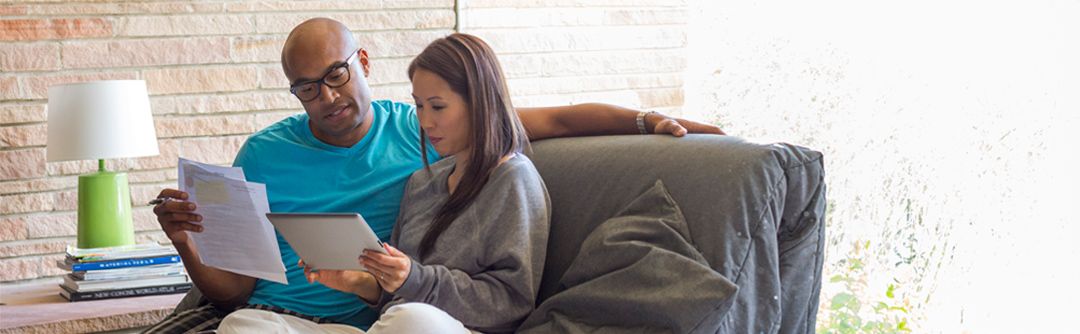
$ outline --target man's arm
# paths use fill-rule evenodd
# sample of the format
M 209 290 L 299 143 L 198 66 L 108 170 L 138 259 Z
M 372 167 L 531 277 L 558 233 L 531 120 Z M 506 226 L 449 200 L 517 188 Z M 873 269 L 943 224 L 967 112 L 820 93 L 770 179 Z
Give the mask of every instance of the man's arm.
M 187 193 L 173 189 L 164 189 L 157 197 L 169 199 L 154 207 L 154 212 L 163 230 L 176 248 L 188 274 L 196 287 L 216 306 L 223 309 L 230 309 L 246 304 L 249 297 L 254 288 L 256 279 L 251 277 L 233 273 L 207 266 L 201 263 L 197 248 L 187 233 L 202 233 L 203 227 L 196 223 L 201 222 L 202 217 L 194 212 L 196 208 L 196 203 L 185 201 L 189 198 Z
M 534 108 L 516 108 L 530 139 L 534 141 L 546 138 L 603 135 L 638 134 L 637 117 L 640 111 L 608 104 L 594 103 L 587 103 L 567 106 Z M 725 134 L 719 127 L 687 120 L 668 117 L 658 113 L 650 113 L 645 116 L 645 128 L 650 133 L 670 134 L 679 137 L 689 133 Z

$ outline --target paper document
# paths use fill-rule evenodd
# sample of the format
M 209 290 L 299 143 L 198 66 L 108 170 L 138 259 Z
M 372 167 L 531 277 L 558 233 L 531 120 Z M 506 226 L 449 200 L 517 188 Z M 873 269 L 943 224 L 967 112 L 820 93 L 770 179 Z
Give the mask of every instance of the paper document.
M 189 200 L 197 204 L 196 212 L 203 217 L 201 224 L 205 229 L 200 233 L 187 232 L 198 248 L 200 259 L 205 265 L 240 274 L 288 285 L 273 227 L 266 217 L 269 207 L 265 184 L 247 182 L 241 168 L 210 165 L 181 158 L 178 165 L 179 188 L 189 194 Z

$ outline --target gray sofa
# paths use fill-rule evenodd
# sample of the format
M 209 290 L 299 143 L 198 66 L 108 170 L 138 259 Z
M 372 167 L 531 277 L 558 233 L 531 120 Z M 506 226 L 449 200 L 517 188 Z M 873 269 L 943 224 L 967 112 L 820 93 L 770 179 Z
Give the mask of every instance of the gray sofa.
M 547 185 L 552 201 L 552 220 L 546 265 L 541 283 L 540 300 L 545 300 L 564 289 L 559 282 L 590 232 L 659 179 L 681 211 L 696 249 L 712 269 L 737 287 L 726 307 L 709 320 L 718 322 L 706 327 L 721 333 L 814 333 L 821 281 L 824 241 L 825 186 L 821 153 L 789 144 L 757 144 L 726 136 L 691 135 L 684 138 L 661 136 L 616 136 L 552 139 L 534 143 L 530 154 Z M 198 304 L 201 300 L 198 290 L 192 290 L 177 309 L 182 310 Z M 665 310 L 645 310 L 646 314 Z

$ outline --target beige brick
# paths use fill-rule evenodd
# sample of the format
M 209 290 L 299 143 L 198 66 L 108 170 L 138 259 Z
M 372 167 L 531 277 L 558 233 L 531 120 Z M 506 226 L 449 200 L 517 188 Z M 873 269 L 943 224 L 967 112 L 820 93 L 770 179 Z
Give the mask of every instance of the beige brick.
M 205 105 L 206 95 L 198 95 L 196 96 L 151 96 L 150 101 L 151 109 L 155 119 L 162 115 L 198 113 L 205 109 Z
M 9 217 L 0 218 L 0 241 L 23 240 L 28 238 L 28 230 L 25 218 L 21 217 L 17 217 L 13 218 Z
M 470 8 L 462 17 L 462 25 L 468 29 L 489 28 L 527 27 L 576 26 L 602 25 L 607 13 L 604 9 L 596 8 Z
M 566 94 L 526 96 L 517 96 L 513 97 L 515 106 L 520 107 L 538 107 L 576 104 L 594 102 L 601 102 L 619 105 L 634 108 L 641 108 L 641 102 L 637 92 L 630 90 L 617 90 L 613 91 L 607 91 Z
M 148 206 L 135 209 L 133 209 L 133 227 L 136 232 L 155 231 L 161 231 L 161 227 L 157 220 L 156 216 L 153 212 L 151 207 Z M 154 197 L 161 191 L 160 186 L 157 190 L 153 191 Z M 146 205 L 146 200 L 143 200 L 141 204 Z
M 241 35 L 255 33 L 255 20 L 249 15 L 197 15 L 193 16 L 137 16 L 116 18 L 116 36 L 176 36 L 199 35 Z
M 113 159 L 107 160 L 107 169 L 117 171 L 131 171 L 152 169 L 175 168 L 178 160 L 179 148 L 180 143 L 178 140 L 166 139 L 158 139 L 159 155 L 153 156 L 135 158 Z
M 453 0 L 393 0 L 391 1 L 385 1 L 381 4 L 383 9 L 395 9 L 418 8 L 453 8 L 455 1 Z
M 0 151 L 0 180 L 7 180 L 29 178 L 40 177 L 45 175 L 45 148 L 36 148 L 34 149 L 28 149 L 8 150 Z
M 353 31 L 399 30 L 408 29 L 432 29 L 443 28 L 452 29 L 454 24 L 454 12 L 449 9 L 434 9 L 428 10 L 376 11 L 348 13 L 327 13 L 326 17 L 340 21 Z M 309 14 L 262 14 L 256 16 L 257 33 L 288 33 L 298 24 L 313 17 Z
M 68 3 L 58 4 L 40 4 L 30 7 L 28 13 L 38 15 L 54 16 L 69 15 L 113 15 L 136 14 L 167 14 L 223 12 L 225 5 L 220 3 L 198 2 L 152 2 L 148 3 L 132 2 L 106 3 Z
M 137 67 L 185 64 L 212 64 L 229 62 L 230 56 L 229 39 L 224 37 L 187 37 L 183 38 L 118 40 L 83 41 L 64 42 L 62 52 L 65 68 L 84 68 Z
M 45 277 L 56 276 L 65 274 L 65 271 L 57 267 L 56 263 L 64 258 L 62 254 L 39 257 L 0 259 L 0 267 L 5 269 L 0 271 L 0 282 L 31 279 Z
M 305 112 L 301 109 L 297 109 L 299 110 L 294 110 L 278 112 L 263 113 L 259 113 L 255 115 L 255 127 L 258 129 L 262 129 L 284 119 L 300 113 Z
M 392 59 L 376 59 L 371 61 L 371 73 L 368 79 L 369 85 L 389 84 L 400 83 L 410 83 L 410 79 L 407 74 L 407 69 L 413 58 L 394 58 Z
M 194 96 L 175 96 L 155 97 L 151 98 L 151 105 L 155 114 L 160 115 L 183 114 L 194 114 L 240 112 L 289 109 L 301 108 L 302 106 L 293 96 L 283 89 L 276 89 L 268 91 Z
M 258 69 L 254 67 L 246 66 L 242 67 L 215 67 L 148 70 L 144 72 L 144 77 L 147 83 L 150 94 L 155 95 L 189 93 L 204 93 L 238 91 L 249 90 L 257 87 L 259 78 Z
M 683 88 L 680 87 L 676 88 L 655 89 L 647 90 L 642 90 L 638 92 L 641 102 L 640 108 L 669 107 L 681 106 L 684 102 L 684 93 Z
M 286 90 L 272 90 L 269 91 L 239 95 L 219 95 L 208 97 L 206 108 L 211 112 L 261 111 L 266 110 L 296 109 L 302 107 L 301 103 L 292 95 Z
M 47 174 L 51 176 L 72 175 L 79 175 L 97 171 L 98 167 L 97 161 L 91 160 L 74 160 L 76 161 L 54 162 L 50 162 L 46 164 L 46 168 Z
M 529 77 L 539 76 L 542 72 L 542 64 L 546 55 L 542 54 L 513 54 L 511 55 L 497 55 L 499 61 L 504 73 L 508 78 Z
M 224 165 L 231 165 L 239 148 L 241 147 L 247 136 L 228 136 L 223 137 L 187 138 L 181 140 L 180 153 L 181 157 L 206 163 Z
M 0 126 L 0 148 L 16 148 L 32 146 L 43 146 L 46 144 L 47 134 L 45 124 L 40 123 L 36 124 L 11 126 Z
M 671 9 L 627 9 L 610 11 L 605 14 L 603 24 L 608 25 L 655 25 L 684 24 L 688 23 L 689 16 L 688 11 L 684 8 L 675 8 Z
M 128 173 L 129 183 L 133 184 L 142 183 L 153 183 L 174 182 L 177 178 L 177 172 L 175 168 L 163 170 L 156 170 L 134 171 Z
M 242 36 L 231 38 L 232 60 L 238 62 L 280 62 L 282 48 L 287 35 L 261 35 L 257 36 Z
M 603 76 L 551 77 L 510 79 L 508 83 L 510 91 L 513 96 L 544 95 L 619 90 L 649 88 L 660 88 L 681 87 L 683 83 L 682 74 L 675 73 L 670 74 L 619 75 Z
M 104 18 L 66 18 L 64 19 L 0 19 L 0 40 L 11 41 L 18 40 L 31 41 L 55 39 L 64 39 L 94 37 L 107 37 L 112 35 L 112 23 Z
M 467 4 L 467 9 L 482 8 L 511 8 L 534 7 L 639 7 L 646 6 L 651 7 L 679 7 L 687 5 L 687 0 L 590 0 L 586 1 L 578 0 L 469 0 Z
M 392 1 L 266 1 L 227 3 L 226 12 L 253 12 L 257 13 L 268 12 L 327 11 L 344 11 L 417 8 L 453 8 L 453 0 L 396 0 Z
M 29 239 L 35 239 L 65 237 L 75 237 L 79 232 L 79 215 L 76 211 L 59 213 L 39 214 L 31 215 L 26 218 L 26 223 L 29 230 Z M 146 230 L 159 229 L 157 219 L 149 207 L 145 205 L 148 200 L 158 196 L 161 186 L 157 190 L 139 191 L 138 205 L 133 205 L 132 212 L 132 221 L 137 230 Z M 136 189 L 141 189 L 133 186 L 132 200 L 135 201 Z M 153 193 L 151 197 L 140 197 L 145 193 Z
M 155 242 L 161 244 L 171 244 L 170 240 L 167 237 L 164 232 L 159 229 L 155 231 L 151 231 L 137 232 L 135 237 L 136 243 L 148 243 Z
M 60 73 L 26 77 L 22 79 L 26 86 L 26 90 L 23 97 L 33 99 L 46 99 L 48 96 L 48 88 L 57 85 L 70 83 L 85 82 L 101 80 L 126 80 L 137 79 L 137 72 L 118 71 L 120 72 L 113 72 L 83 73 L 74 74 Z
M 363 32 L 356 33 L 360 46 L 367 50 L 370 57 L 374 58 L 393 57 L 413 57 L 418 54 L 429 44 L 434 40 L 443 37 L 453 32 L 450 30 L 428 30 L 426 31 L 397 31 Z
M 177 146 L 179 142 L 175 140 L 163 139 L 158 140 L 159 154 L 156 156 L 152 156 L 132 158 L 106 159 L 106 170 L 113 171 L 128 171 L 148 169 L 157 169 L 175 167 L 177 160 L 178 150 Z M 76 160 L 78 161 L 54 162 L 46 164 L 47 174 L 52 176 L 69 175 L 80 175 L 96 171 L 98 168 L 97 161 L 93 160 Z
M 67 245 L 74 245 L 77 243 L 76 238 L 67 238 L 59 240 L 52 239 L 50 240 L 36 240 L 11 244 L 4 244 L 0 243 L 0 258 L 35 255 L 43 255 L 61 253 L 65 253 Z
M 0 105 L 0 124 L 24 123 L 37 122 L 42 122 L 47 121 L 46 104 L 34 104 L 30 105 Z
M 3 101 L 14 100 L 24 98 L 25 94 L 23 93 L 17 77 L 13 76 L 0 76 L 0 98 Z
M 52 205 L 52 211 L 73 211 L 78 209 L 78 192 L 76 188 L 71 190 L 66 190 L 53 192 Z
M 226 4 L 225 11 L 232 13 L 249 12 L 261 14 L 267 12 L 286 12 L 309 11 L 348 10 L 365 10 L 380 9 L 382 4 L 378 1 L 258 1 L 256 2 L 239 2 Z
M 166 138 L 185 137 L 218 135 L 231 134 L 249 134 L 255 131 L 254 124 L 254 116 L 246 114 L 232 115 L 197 116 L 191 117 L 186 116 L 182 117 L 160 117 L 155 120 L 156 127 L 159 138 Z
M 259 88 L 266 89 L 274 89 L 287 91 L 290 84 L 279 65 L 263 65 L 258 68 L 259 74 Z
M 19 71 L 29 71 L 52 70 L 60 69 L 60 59 L 59 46 L 54 43 L 5 43 L 0 45 L 0 71 L 6 72 Z
M 499 55 L 500 61 L 507 76 L 511 78 L 538 76 L 569 76 L 619 74 L 652 73 L 681 73 L 686 69 L 687 62 L 684 50 L 680 49 L 660 49 L 658 50 L 638 50 L 592 51 L 556 53 Z
M 78 179 L 74 176 L 68 177 L 52 177 L 32 179 L 19 179 L 0 182 L 0 194 L 9 194 L 50 191 L 66 189 L 75 189 L 78 184 Z
M 411 84 L 400 83 L 402 84 L 379 85 L 372 86 L 374 99 L 387 99 L 395 101 L 400 101 L 412 103 L 413 99 L 411 96 L 412 89 Z
M 0 4 L 0 15 L 10 16 L 19 15 L 23 15 L 27 13 L 27 6 L 23 5 Z
M 0 214 L 6 214 L 23 213 L 45 211 L 51 210 L 53 206 L 54 193 L 31 193 L 27 194 L 6 195 L 0 196 Z
M 656 8 L 638 9 L 586 7 L 578 8 L 564 8 L 476 8 L 470 9 L 462 16 L 463 26 L 468 29 L 526 27 L 590 26 L 613 25 L 651 25 L 684 24 L 688 23 L 688 14 L 686 8 Z
M 517 29 L 477 30 L 472 33 L 486 40 L 492 48 L 502 54 L 511 53 L 530 53 L 546 51 L 574 51 L 672 48 L 685 46 L 686 40 L 686 33 L 684 28 L 665 26 L 631 26 L 629 27 L 561 27 L 538 29 Z
M 147 203 L 158 196 L 162 189 L 169 187 L 175 188 L 176 184 L 136 184 L 134 185 L 130 185 L 131 205 L 134 209 L 133 214 L 133 220 L 139 220 L 141 216 L 143 220 L 145 220 L 148 212 L 152 218 L 153 214 L 147 210 L 149 207 Z

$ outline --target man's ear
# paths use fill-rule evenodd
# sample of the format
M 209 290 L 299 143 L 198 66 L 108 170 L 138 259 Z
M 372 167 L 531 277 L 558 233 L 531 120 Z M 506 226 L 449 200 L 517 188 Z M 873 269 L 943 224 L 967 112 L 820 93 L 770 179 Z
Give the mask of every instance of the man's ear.
M 360 63 L 364 73 L 365 78 L 369 77 L 370 73 L 370 62 L 367 54 L 365 50 L 361 48 L 358 51 L 359 64 Z

